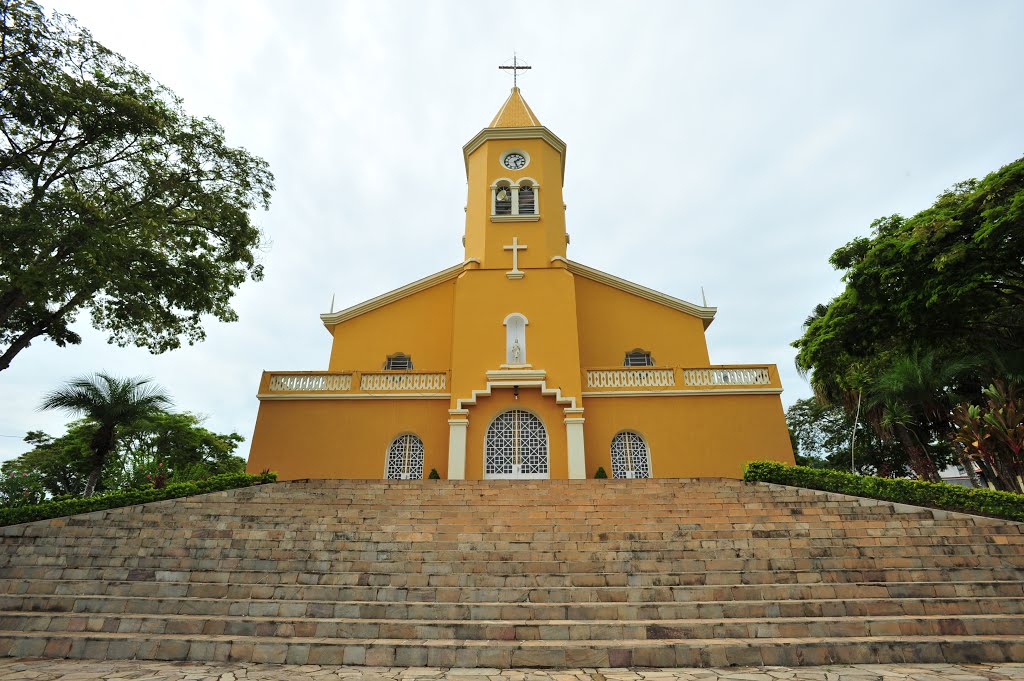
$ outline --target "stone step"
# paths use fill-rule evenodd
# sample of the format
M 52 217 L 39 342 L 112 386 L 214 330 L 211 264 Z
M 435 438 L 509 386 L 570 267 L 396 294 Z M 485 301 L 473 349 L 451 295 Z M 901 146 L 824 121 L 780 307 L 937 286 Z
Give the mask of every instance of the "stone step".
M 1001 580 L 885 582 L 667 586 L 649 587 L 592 587 L 570 586 L 548 587 L 406 587 L 178 582 L 78 580 L 72 579 L 37 579 L 0 582 L 9 595 L 119 596 L 137 598 L 177 598 L 252 599 L 434 603 L 623 603 L 884 598 L 1016 598 L 1024 596 L 1024 580 Z
M 0 656 L 111 659 L 146 659 L 389 666 L 484 667 L 492 668 L 535 667 L 573 668 L 590 667 L 673 667 L 777 665 L 791 666 L 841 664 L 976 662 L 982 660 L 1003 662 L 1024 659 L 1024 636 L 926 636 L 821 638 L 813 637 L 749 639 L 675 639 L 596 641 L 405 640 L 250 637 L 241 640 L 227 635 L 201 636 L 86 632 L 1 632 Z
M 218 539 L 184 538 L 173 547 L 152 538 L 125 546 L 125 539 L 84 542 L 7 544 L 7 554 L 0 559 L 5 564 L 20 557 L 82 557 L 103 556 L 126 558 L 239 558 L 365 560 L 460 561 L 469 555 L 481 560 L 535 561 L 540 560 L 611 560 L 636 559 L 667 560 L 700 557 L 705 559 L 777 557 L 780 548 L 798 556 L 821 557 L 862 557 L 867 552 L 874 558 L 940 555 L 1020 555 L 1024 540 L 1022 535 L 987 541 L 983 538 L 951 537 L 938 539 L 931 537 L 904 537 L 883 545 L 874 537 L 862 544 L 850 538 L 809 539 L 796 537 L 735 541 L 675 540 L 667 548 L 664 542 L 578 543 L 545 542 L 536 547 L 514 542 L 503 542 L 500 547 L 470 542 L 450 543 L 440 546 L 433 542 L 427 547 L 415 547 L 412 543 L 391 544 L 344 542 L 352 548 L 333 548 L 326 542 L 291 541 L 287 542 L 245 541 L 228 546 Z M 140 556 L 140 548 L 146 549 L 144 556 Z
M 499 569 L 495 563 L 495 574 L 483 570 L 473 573 L 443 574 L 403 572 L 267 571 L 263 570 L 157 570 L 142 568 L 75 568 L 32 566 L 0 569 L 1 579 L 65 579 L 227 583 L 240 584 L 293 584 L 350 586 L 435 587 L 538 587 L 571 586 L 581 587 L 626 586 L 637 587 L 701 585 L 848 583 L 871 581 L 935 581 L 939 579 L 966 581 L 1014 580 L 1024 578 L 1024 571 L 1017 567 L 886 567 L 756 571 L 736 570 L 648 573 L 598 572 L 521 572 Z
M 16 612 L 0 614 L 0 632 L 24 632 L 31 631 L 55 633 L 83 631 L 117 633 L 226 635 L 234 637 L 247 637 L 360 639 L 489 640 L 604 641 L 674 639 L 748 639 L 805 636 L 828 638 L 907 635 L 924 636 L 956 635 L 961 636 L 1015 635 L 1024 632 L 1024 617 L 1016 614 L 953 615 L 928 615 L 808 617 L 662 619 L 640 620 L 424 620 L 420 619 L 239 617 L 202 615 L 155 615 L 123 613 L 117 615 Z
M 1024 535 L 1021 524 L 783 487 L 724 480 L 642 481 L 319 481 L 282 483 L 0 528 L 0 655 L 28 655 L 446 666 L 593 666 L 932 661 L 997 661 L 1024 656 Z
M 675 575 L 697 572 L 727 573 L 796 572 L 817 571 L 825 574 L 838 571 L 920 569 L 1024 569 L 1024 555 L 939 555 L 906 557 L 807 558 L 682 560 L 552 561 L 501 561 L 451 560 L 442 562 L 387 560 L 361 561 L 324 560 L 256 559 L 126 558 L 114 560 L 109 557 L 41 557 L 25 556 L 0 567 L 0 577 L 30 577 L 48 569 L 109 571 L 116 570 L 154 574 L 158 572 L 224 573 L 276 571 L 285 574 L 354 574 L 378 581 L 384 575 L 431 576 L 437 575 L 507 577 L 529 574 L 540 576 L 617 574 L 635 576 Z
M 1024 615 L 1024 597 L 920 598 L 846 598 L 826 599 L 615 603 L 510 603 L 506 602 L 444 603 L 254 599 L 159 597 L 30 595 L 26 596 L 0 596 L 0 612 L 38 612 L 118 615 L 124 613 L 143 615 L 201 615 L 246 617 L 360 618 L 438 620 L 614 620 L 724 618 L 752 618 L 853 617 L 915 615 L 982 615 L 987 614 Z

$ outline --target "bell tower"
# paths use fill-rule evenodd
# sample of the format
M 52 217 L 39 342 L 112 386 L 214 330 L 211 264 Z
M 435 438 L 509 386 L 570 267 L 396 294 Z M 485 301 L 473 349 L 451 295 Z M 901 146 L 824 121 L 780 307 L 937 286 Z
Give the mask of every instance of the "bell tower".
M 541 124 L 523 97 L 518 87 L 514 87 L 492 122 L 463 147 L 468 183 L 465 237 L 465 259 L 479 261 L 479 269 L 505 269 L 510 279 L 526 277 L 530 269 L 562 267 L 566 254 L 567 237 L 562 193 L 566 146 L 564 142 Z

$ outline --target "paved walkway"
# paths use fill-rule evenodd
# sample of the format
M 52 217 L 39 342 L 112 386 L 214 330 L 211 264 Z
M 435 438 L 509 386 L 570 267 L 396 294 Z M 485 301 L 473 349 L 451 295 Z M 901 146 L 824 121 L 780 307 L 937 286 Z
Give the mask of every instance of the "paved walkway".
M 935 664 L 911 665 L 863 665 L 792 668 L 767 667 L 713 669 L 638 669 L 520 670 L 357 667 L 306 665 L 275 665 L 271 664 L 27 659 L 0 660 L 0 681 L 84 681 L 89 680 L 132 681 L 197 681 L 211 679 L 222 681 L 260 680 L 269 681 L 291 681 L 295 679 L 346 679 L 350 681 L 411 681 L 415 680 L 488 681 L 772 681 L 779 679 L 798 681 L 957 681 L 1024 680 L 1024 663 L 959 665 Z

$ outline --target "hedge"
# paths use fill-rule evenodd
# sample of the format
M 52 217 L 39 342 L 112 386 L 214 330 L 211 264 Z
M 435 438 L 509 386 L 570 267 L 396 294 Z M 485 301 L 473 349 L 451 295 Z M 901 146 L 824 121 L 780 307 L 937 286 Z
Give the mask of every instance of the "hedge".
M 893 479 L 859 475 L 833 470 L 788 465 L 772 461 L 756 461 L 746 464 L 744 471 L 744 480 L 750 482 L 758 481 L 826 491 L 906 504 L 1024 522 L 1024 495 L 986 489 L 977 489 L 942 483 L 934 483 L 904 479 Z
M 259 475 L 250 475 L 239 473 L 216 475 L 204 480 L 169 484 L 161 488 L 149 488 L 114 491 L 83 498 L 74 498 L 50 501 L 38 504 L 0 509 L 0 526 L 10 525 L 157 501 L 244 487 L 276 481 L 277 473 L 267 472 Z

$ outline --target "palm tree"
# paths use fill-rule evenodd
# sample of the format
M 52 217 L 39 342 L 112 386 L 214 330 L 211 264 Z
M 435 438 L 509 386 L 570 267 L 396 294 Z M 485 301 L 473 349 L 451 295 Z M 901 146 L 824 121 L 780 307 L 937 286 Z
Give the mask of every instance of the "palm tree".
M 872 389 L 872 407 L 880 407 L 881 424 L 894 433 L 906 450 L 912 467 L 922 479 L 940 482 L 939 473 L 918 430 L 933 429 L 945 440 L 951 440 L 954 428 L 951 422 L 951 408 L 957 401 L 950 390 L 959 378 L 978 366 L 978 360 L 973 358 L 957 358 L 945 360 L 932 350 L 915 350 L 908 354 L 895 357 L 887 369 L 877 379 Z M 961 464 L 965 466 L 974 486 L 978 486 L 972 463 L 961 455 Z
M 91 470 L 83 496 L 91 496 L 99 483 L 109 455 L 116 449 L 119 427 L 126 426 L 144 417 L 160 411 L 171 405 L 171 399 L 163 389 L 152 383 L 151 379 L 141 377 L 121 378 L 101 372 L 94 375 L 75 378 L 62 387 L 46 395 L 40 407 L 41 410 L 61 410 L 74 415 L 82 415 L 95 422 L 96 430 L 91 441 Z

